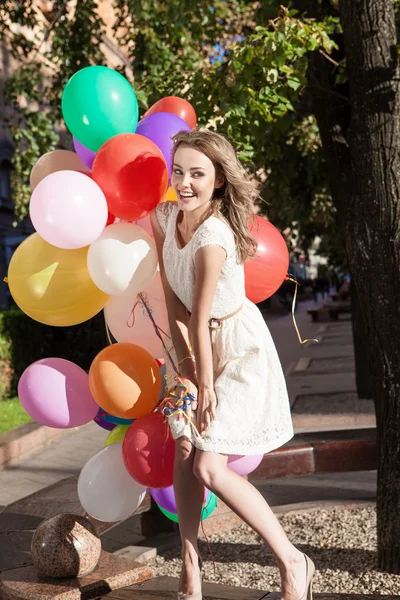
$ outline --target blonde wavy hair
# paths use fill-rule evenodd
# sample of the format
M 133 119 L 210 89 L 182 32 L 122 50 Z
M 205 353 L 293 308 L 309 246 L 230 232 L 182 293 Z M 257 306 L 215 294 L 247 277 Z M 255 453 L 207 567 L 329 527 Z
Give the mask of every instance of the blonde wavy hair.
M 259 184 L 249 176 L 238 159 L 231 143 L 222 135 L 206 129 L 188 131 L 181 131 L 172 138 L 174 142 L 173 155 L 180 146 L 187 146 L 195 149 L 206 155 L 212 162 L 216 170 L 216 175 L 223 177 L 224 183 L 220 188 L 216 188 L 212 200 L 212 214 L 219 215 L 228 223 L 234 233 L 239 261 L 243 263 L 254 255 L 257 249 L 257 243 L 248 231 L 249 223 L 254 215 L 254 203 L 259 194 Z

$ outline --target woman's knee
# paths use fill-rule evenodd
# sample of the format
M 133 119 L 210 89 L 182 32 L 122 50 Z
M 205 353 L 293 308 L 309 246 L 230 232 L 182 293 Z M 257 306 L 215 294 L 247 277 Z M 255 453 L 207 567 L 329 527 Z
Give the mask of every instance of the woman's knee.
M 222 466 L 216 461 L 212 461 L 210 457 L 206 457 L 200 454 L 196 453 L 193 465 L 193 472 L 196 478 L 200 480 L 203 484 L 206 487 L 212 491 L 216 490 L 218 479 L 218 475 Z
M 193 467 L 194 449 L 190 441 L 186 438 L 182 437 L 175 441 L 175 454 L 174 467 L 184 471 L 192 471 Z

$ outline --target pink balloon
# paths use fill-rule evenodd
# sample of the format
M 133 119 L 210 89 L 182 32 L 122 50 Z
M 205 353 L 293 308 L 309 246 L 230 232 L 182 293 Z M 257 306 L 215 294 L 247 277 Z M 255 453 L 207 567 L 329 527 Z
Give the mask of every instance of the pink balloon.
M 106 199 L 100 187 L 89 177 L 79 172 L 66 170 L 53 173 L 44 178 L 36 187 L 32 194 L 30 202 L 30 216 L 33 224 L 39 235 L 46 241 L 54 246 L 65 249 L 76 249 L 84 247 L 95 241 L 105 228 L 108 216 L 108 211 Z
M 55 428 L 70 428 L 80 426 L 89 422 L 97 416 L 98 406 L 90 392 L 87 373 L 77 365 L 67 360 L 59 358 L 46 358 L 35 362 L 25 369 L 19 381 L 18 388 L 18 395 L 24 409 L 34 420 L 43 425 Z
M 144 307 L 139 301 L 136 305 L 138 298 L 129 291 L 110 297 L 104 309 L 105 320 L 114 338 L 119 342 L 133 343 L 141 346 L 156 358 L 163 357 L 163 347 L 155 332 L 153 325 Z M 142 293 L 151 310 L 157 326 L 169 336 L 169 329 L 167 309 L 159 271 L 157 271 L 150 282 Z M 164 335 L 164 340 L 168 348 L 171 344 L 170 338 Z
M 150 215 L 147 215 L 147 216 L 135 222 L 135 224 L 141 227 L 154 239 L 154 236 L 152 228 L 150 219 Z
M 228 458 L 228 467 L 234 472 L 242 476 L 247 475 L 254 471 L 260 464 L 262 460 L 264 455 L 260 453 L 260 455 L 247 456 L 231 455 Z

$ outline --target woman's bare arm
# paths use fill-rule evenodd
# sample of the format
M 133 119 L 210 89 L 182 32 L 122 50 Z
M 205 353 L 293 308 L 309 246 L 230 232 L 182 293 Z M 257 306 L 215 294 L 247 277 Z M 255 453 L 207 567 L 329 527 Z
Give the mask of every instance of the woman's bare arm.
M 216 418 L 215 410 L 217 402 L 214 387 L 212 346 L 210 336 L 209 322 L 212 305 L 221 271 L 222 266 L 226 258 L 226 251 L 219 245 L 209 245 L 199 249 L 195 256 L 195 285 L 193 303 L 190 325 L 190 332 L 196 363 L 198 387 L 198 425 L 200 433 L 204 433 L 208 428 L 212 420 Z
M 170 330 L 172 341 L 177 357 L 179 363 L 179 371 L 182 377 L 194 378 L 195 372 L 194 363 L 190 357 L 190 346 L 188 329 L 189 321 L 189 316 L 186 308 L 173 291 L 170 286 L 166 278 L 163 261 L 162 253 L 165 235 L 158 221 L 155 210 L 151 214 L 151 222 L 157 249 L 161 278 L 163 286 L 168 314 Z

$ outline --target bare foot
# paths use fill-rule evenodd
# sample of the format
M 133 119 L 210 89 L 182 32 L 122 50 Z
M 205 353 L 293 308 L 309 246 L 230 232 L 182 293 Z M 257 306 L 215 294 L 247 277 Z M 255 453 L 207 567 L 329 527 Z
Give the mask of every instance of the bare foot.
M 305 593 L 307 577 L 307 569 L 305 557 L 300 551 L 298 554 L 291 559 L 290 562 L 284 565 L 280 565 L 280 569 L 282 588 L 282 593 L 281 600 L 301 600 Z
M 185 595 L 190 595 L 198 593 L 201 589 L 201 578 L 199 561 L 199 557 L 196 555 L 194 556 L 186 556 L 182 559 L 183 561 L 179 585 L 179 592 Z

